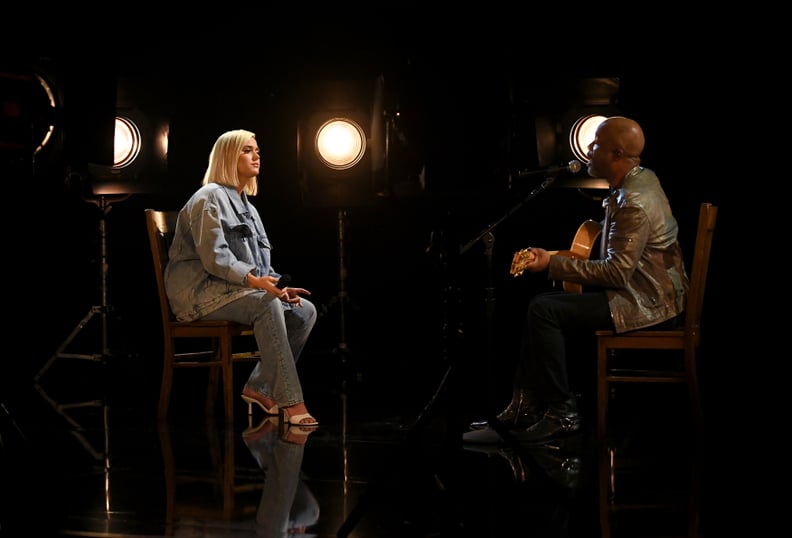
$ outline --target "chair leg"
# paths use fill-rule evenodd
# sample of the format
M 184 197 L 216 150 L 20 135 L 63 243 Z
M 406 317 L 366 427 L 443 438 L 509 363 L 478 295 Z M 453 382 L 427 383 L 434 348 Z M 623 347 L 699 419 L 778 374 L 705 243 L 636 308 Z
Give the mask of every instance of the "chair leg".
M 163 420 L 167 418 L 173 378 L 173 368 L 172 364 L 173 348 L 166 343 L 164 354 L 164 361 L 161 386 L 160 397 L 158 408 L 158 419 Z
M 165 513 L 165 531 L 166 535 L 172 535 L 175 524 L 176 472 L 175 461 L 169 426 L 165 425 L 158 428 L 163 459 L 165 478 L 165 490 L 166 494 Z
M 698 380 L 695 351 L 689 349 L 685 351 L 685 367 L 687 371 L 688 387 L 689 398 L 695 427 L 697 432 L 701 432 L 703 427 L 703 413 L 701 405 Z
M 597 438 L 601 441 L 605 440 L 607 432 L 607 422 L 609 398 L 609 385 L 607 380 L 608 366 L 608 358 L 609 350 L 601 338 L 598 342 L 597 367 Z
M 600 538 L 611 538 L 611 509 L 612 495 L 611 488 L 613 481 L 613 476 L 612 455 L 611 450 L 606 443 L 601 443 L 598 448 L 599 466 L 599 474 L 598 491 L 601 535 Z
M 215 408 L 217 395 L 217 387 L 220 380 L 219 377 L 221 373 L 220 367 L 216 366 L 212 366 L 209 370 L 206 401 L 205 403 L 207 416 L 213 416 Z
M 226 336 L 220 343 L 220 351 L 222 359 L 222 373 L 223 393 L 224 405 L 226 420 L 229 423 L 233 423 L 234 417 L 234 396 L 232 349 L 232 337 Z

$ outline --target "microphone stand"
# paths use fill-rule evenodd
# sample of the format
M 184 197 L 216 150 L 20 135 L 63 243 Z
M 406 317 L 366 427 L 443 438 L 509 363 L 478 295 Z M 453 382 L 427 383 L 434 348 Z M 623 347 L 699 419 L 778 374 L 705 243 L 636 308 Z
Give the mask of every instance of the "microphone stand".
M 494 400 L 494 377 L 492 371 L 495 358 L 495 294 L 493 278 L 493 266 L 492 257 L 495 240 L 493 230 L 519 210 L 528 202 L 547 189 L 557 178 L 557 173 L 549 176 L 536 188 L 499 218 L 486 227 L 472 239 L 460 247 L 460 256 L 469 251 L 474 245 L 480 241 L 484 244 L 484 250 L 486 270 L 486 278 L 484 299 L 487 342 L 487 383 L 488 407 L 491 408 Z M 441 388 L 449 376 L 452 366 L 449 366 L 449 370 L 444 377 L 441 383 Z

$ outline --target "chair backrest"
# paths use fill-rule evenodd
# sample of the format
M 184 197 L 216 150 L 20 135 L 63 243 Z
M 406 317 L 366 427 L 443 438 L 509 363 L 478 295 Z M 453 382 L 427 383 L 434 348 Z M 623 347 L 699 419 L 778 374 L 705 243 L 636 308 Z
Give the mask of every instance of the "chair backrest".
M 701 204 L 696 235 L 692 261 L 692 270 L 689 276 L 689 286 L 685 315 L 685 332 L 687 337 L 694 339 L 686 345 L 698 346 L 700 337 L 700 325 L 711 250 L 718 208 L 710 203 L 706 202 Z
M 174 234 L 178 213 L 174 211 L 160 211 L 146 208 L 145 213 L 155 275 L 158 290 L 163 327 L 167 332 L 169 323 L 175 319 L 170 307 L 165 288 L 164 279 L 164 272 L 169 259 L 168 255 L 170 244 Z

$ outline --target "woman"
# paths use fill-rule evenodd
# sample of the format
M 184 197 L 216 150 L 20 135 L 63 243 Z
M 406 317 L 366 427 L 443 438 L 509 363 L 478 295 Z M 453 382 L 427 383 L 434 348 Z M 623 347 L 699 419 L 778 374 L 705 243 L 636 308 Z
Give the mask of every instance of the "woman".
M 280 414 L 283 425 L 318 426 L 305 405 L 296 364 L 316 320 L 316 306 L 300 295 L 311 295 L 307 289 L 277 285 L 282 276 L 273 269 L 271 262 L 271 247 L 258 212 L 247 197 L 257 195 L 260 152 L 254 132 L 239 129 L 223 133 L 214 144 L 201 186 L 180 210 L 165 272 L 165 286 L 172 309 L 178 320 L 228 320 L 252 325 L 261 358 L 246 382 L 241 395 L 251 413 L 253 403 L 269 414 Z

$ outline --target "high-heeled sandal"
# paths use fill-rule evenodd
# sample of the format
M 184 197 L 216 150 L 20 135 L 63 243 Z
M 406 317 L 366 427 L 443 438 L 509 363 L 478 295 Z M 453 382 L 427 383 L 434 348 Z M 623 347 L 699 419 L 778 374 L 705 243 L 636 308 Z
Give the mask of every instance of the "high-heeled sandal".
M 279 417 L 270 415 L 262 419 L 260 423 L 255 426 L 249 425 L 249 427 L 242 432 L 242 437 L 247 441 L 254 441 L 267 434 L 277 431 L 279 427 Z
M 279 415 L 279 408 L 276 402 L 272 407 L 267 407 L 265 403 L 260 398 L 264 397 L 251 391 L 247 392 L 242 391 L 241 397 L 248 405 L 248 415 L 252 415 L 252 404 L 256 404 L 268 415 Z
M 286 427 L 290 426 L 309 427 L 316 427 L 320 424 L 313 416 L 308 413 L 306 413 L 290 416 L 289 412 L 287 408 L 279 408 L 279 415 L 281 424 Z M 303 422 L 306 418 L 311 420 Z
M 307 436 L 317 430 L 317 426 L 294 426 L 296 425 L 288 426 L 282 429 L 279 435 L 280 440 L 289 444 L 304 445 L 307 440 Z

